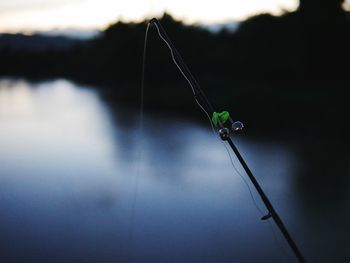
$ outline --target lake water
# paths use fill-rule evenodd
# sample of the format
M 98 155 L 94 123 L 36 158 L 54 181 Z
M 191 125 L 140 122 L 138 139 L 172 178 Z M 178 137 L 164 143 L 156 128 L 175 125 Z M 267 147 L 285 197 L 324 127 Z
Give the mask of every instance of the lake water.
M 35 83 L 12 79 L 1 79 L 0 84 L 0 249 L 1 262 L 235 262 L 295 262 L 293 255 L 272 221 L 260 221 L 261 213 L 256 207 L 266 211 L 252 187 L 252 193 L 256 201 L 255 205 L 246 184 L 233 168 L 225 148 L 218 138 L 211 131 L 210 127 L 180 119 L 170 119 L 145 112 L 144 129 L 140 130 L 138 114 L 120 109 L 112 109 L 93 88 L 80 86 L 66 80 L 57 80 Z M 320 180 L 304 180 L 300 171 L 305 169 L 305 165 L 297 146 L 292 143 L 248 138 L 240 134 L 234 140 L 296 241 L 310 262 L 347 262 L 350 256 L 348 249 L 350 243 L 348 179 L 335 183 L 331 176 Z M 246 178 L 234 157 L 233 163 Z

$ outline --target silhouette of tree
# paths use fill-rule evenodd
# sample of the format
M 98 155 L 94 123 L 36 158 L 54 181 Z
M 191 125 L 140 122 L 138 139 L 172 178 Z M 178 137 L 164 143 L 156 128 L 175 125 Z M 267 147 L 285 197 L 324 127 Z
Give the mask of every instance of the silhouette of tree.
M 339 13 L 343 11 L 342 9 L 342 5 L 344 1 L 345 0 L 300 0 L 299 9 L 299 11 L 304 12 L 309 14 L 309 15 L 317 13 L 321 15 L 325 15 L 327 16 L 330 14 Z

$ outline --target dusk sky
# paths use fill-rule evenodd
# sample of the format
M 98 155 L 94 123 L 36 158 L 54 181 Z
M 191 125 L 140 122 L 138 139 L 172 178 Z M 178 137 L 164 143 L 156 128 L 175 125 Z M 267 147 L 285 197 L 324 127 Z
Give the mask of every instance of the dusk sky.
M 279 14 L 284 10 L 292 11 L 298 6 L 298 0 L 217 0 L 213 1 L 163 0 L 130 0 L 126 1 L 116 0 L 0 0 L 0 32 L 10 32 L 40 30 L 49 30 L 55 28 L 101 29 L 118 20 L 135 21 L 143 19 L 147 17 L 156 16 L 165 11 L 169 12 L 177 18 L 183 19 L 187 22 L 191 23 L 195 22 L 200 23 L 217 23 L 244 19 L 252 15 L 263 12 L 270 12 L 274 14 Z
M 298 0 L 229 0 L 201 1 L 197 0 L 193 1 L 183 0 L 131 0 L 125 1 L 117 0 L 0 0 L 0 32 L 10 32 L 57 29 L 71 28 L 82 29 L 101 29 L 118 20 L 131 21 L 137 21 L 154 16 L 159 15 L 166 10 L 177 18 L 182 19 L 189 23 L 217 23 L 231 21 L 239 21 L 257 13 L 268 12 L 275 14 L 281 14 L 283 10 L 292 11 L 296 9 L 298 5 Z M 350 0 L 347 0 L 346 6 L 348 10 Z

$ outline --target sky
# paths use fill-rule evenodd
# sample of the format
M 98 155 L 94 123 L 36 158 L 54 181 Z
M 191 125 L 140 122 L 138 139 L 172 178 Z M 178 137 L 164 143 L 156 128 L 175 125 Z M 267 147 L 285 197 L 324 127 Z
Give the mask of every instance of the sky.
M 263 12 L 270 12 L 275 14 L 279 14 L 284 10 L 293 11 L 297 6 L 298 0 L 217 0 L 213 1 L 185 0 L 0 0 L 0 32 L 10 32 L 44 30 L 68 28 L 89 29 L 101 29 L 118 20 L 131 21 L 139 21 L 154 16 L 158 16 L 165 11 L 169 12 L 177 18 L 182 19 L 189 23 L 217 23 L 242 20 L 252 15 Z
M 0 32 L 16 32 L 72 28 L 79 29 L 102 29 L 106 27 L 110 24 L 119 20 L 128 21 L 139 21 L 154 16 L 158 16 L 166 10 L 176 18 L 181 19 L 188 23 L 202 23 L 206 24 L 215 23 L 221 23 L 231 21 L 240 21 L 252 15 L 264 12 L 268 12 L 276 15 L 281 14 L 283 10 L 292 11 L 296 9 L 298 5 L 298 0 L 217 0 L 213 1 L 193 0 L 0 0 Z

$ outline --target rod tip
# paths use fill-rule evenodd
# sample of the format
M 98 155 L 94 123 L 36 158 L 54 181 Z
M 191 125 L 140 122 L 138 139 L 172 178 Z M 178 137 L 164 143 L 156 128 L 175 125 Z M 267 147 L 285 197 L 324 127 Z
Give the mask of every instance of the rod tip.
M 158 19 L 156 18 L 152 18 L 149 22 L 150 24 L 155 23 L 159 22 L 158 21 Z

